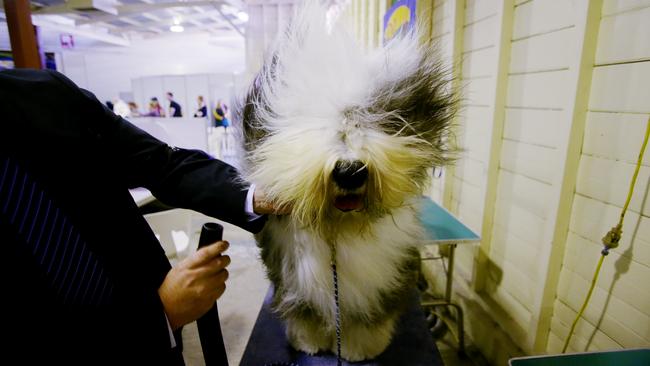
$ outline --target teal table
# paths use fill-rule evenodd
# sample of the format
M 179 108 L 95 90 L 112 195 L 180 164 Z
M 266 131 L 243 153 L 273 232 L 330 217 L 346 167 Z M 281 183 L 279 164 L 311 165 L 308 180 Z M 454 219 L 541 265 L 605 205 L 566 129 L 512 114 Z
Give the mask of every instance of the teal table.
M 611 351 L 604 351 L 580 353 L 555 355 L 548 355 L 514 358 L 508 361 L 510 366 L 607 366 L 646 366 L 650 365 L 650 348 L 644 349 L 635 349 Z
M 422 296 L 421 305 L 424 309 L 429 309 L 437 315 L 440 319 L 444 320 L 447 314 L 436 311 L 440 308 L 447 309 L 451 307 L 456 310 L 457 318 L 457 335 L 460 353 L 464 353 L 464 339 L 463 310 L 459 305 L 451 301 L 453 280 L 455 250 L 458 244 L 479 242 L 480 237 L 447 210 L 434 202 L 429 197 L 423 197 L 420 218 L 422 224 L 426 231 L 427 240 L 427 244 L 442 245 L 447 245 L 449 248 L 449 255 L 448 264 L 446 272 L 446 288 L 445 295 L 443 299 L 432 298 L 428 296 Z M 442 259 L 442 257 L 423 257 L 423 261 L 429 260 Z

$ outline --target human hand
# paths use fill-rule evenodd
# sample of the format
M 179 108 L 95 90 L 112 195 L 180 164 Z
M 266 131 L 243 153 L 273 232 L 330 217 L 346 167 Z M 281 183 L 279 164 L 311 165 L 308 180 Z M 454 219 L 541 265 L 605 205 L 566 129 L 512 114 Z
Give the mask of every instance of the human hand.
M 228 272 L 225 268 L 231 263 L 230 257 L 222 254 L 229 246 L 228 241 L 220 241 L 200 249 L 190 257 L 182 261 L 169 271 L 158 291 L 159 296 L 171 327 L 175 330 L 197 319 L 211 309 L 215 302 L 224 292 L 226 287 L 225 282 L 228 277 Z
M 253 210 L 256 214 L 261 215 L 267 214 L 282 215 L 288 214 L 292 211 L 290 206 L 276 206 L 273 202 L 268 200 L 263 192 L 256 188 L 253 194 Z

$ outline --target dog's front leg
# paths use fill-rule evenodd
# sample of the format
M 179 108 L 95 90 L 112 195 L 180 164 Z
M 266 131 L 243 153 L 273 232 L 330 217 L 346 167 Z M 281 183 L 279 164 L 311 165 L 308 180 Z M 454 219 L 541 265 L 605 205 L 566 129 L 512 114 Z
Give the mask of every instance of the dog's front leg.
M 367 325 L 361 324 L 351 324 L 343 327 L 343 333 L 341 349 L 342 357 L 351 362 L 373 359 L 383 352 L 387 347 L 391 340 L 395 323 L 395 318 L 391 317 L 378 324 Z
M 335 347 L 335 341 L 332 335 L 332 332 L 327 330 L 325 326 L 319 322 L 310 320 L 290 317 L 286 319 L 287 335 L 289 341 L 293 348 L 304 352 L 311 355 L 315 354 L 322 350 L 329 350 Z

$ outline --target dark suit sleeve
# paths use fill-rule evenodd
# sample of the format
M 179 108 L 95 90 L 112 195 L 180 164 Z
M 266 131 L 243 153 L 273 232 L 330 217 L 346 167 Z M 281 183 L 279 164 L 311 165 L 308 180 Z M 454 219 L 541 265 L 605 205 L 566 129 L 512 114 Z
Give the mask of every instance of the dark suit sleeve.
M 53 73 L 59 80 L 73 90 L 82 106 L 81 110 L 86 111 L 93 120 L 91 124 L 99 143 L 106 148 L 114 161 L 127 188 L 144 187 L 152 191 L 155 197 L 165 204 L 176 207 L 191 209 L 233 224 L 252 232 L 259 232 L 263 226 L 265 218 L 249 221 L 245 209 L 245 201 L 248 189 L 246 184 L 240 181 L 235 168 L 198 150 L 191 150 L 172 147 L 158 140 L 110 111 L 89 92 L 79 88 L 61 74 Z

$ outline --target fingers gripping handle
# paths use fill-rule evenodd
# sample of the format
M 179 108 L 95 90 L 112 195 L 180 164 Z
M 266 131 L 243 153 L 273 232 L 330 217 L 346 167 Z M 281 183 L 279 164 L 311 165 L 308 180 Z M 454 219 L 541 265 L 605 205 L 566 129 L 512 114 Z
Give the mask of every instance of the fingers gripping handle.
M 201 248 L 208 245 L 212 244 L 217 241 L 221 241 L 223 237 L 223 226 L 217 223 L 212 222 L 208 222 L 203 225 L 200 236 L 199 241 L 198 247 Z
M 228 361 L 220 325 L 217 305 L 216 303 L 207 313 L 197 320 L 197 326 L 206 366 L 228 366 Z M 212 244 L 217 241 L 222 240 L 223 230 L 223 226 L 217 223 L 205 223 L 202 228 L 199 240 L 199 248 Z

